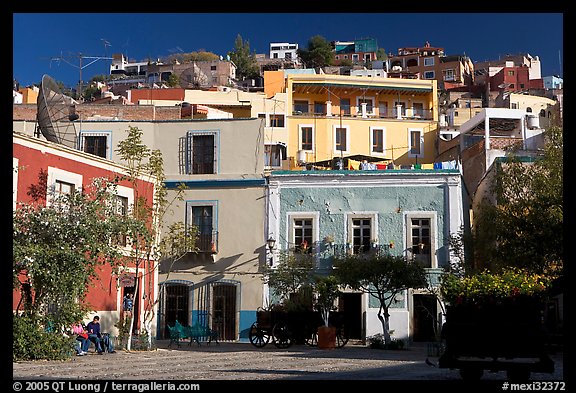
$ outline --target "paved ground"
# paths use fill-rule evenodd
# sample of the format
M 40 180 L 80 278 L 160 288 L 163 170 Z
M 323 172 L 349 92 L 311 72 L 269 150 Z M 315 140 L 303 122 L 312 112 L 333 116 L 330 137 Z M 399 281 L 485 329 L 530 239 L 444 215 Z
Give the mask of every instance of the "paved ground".
M 248 343 L 226 343 L 196 346 L 184 344 L 179 348 L 174 345 L 168 349 L 168 341 L 160 341 L 156 351 L 119 351 L 113 354 L 98 355 L 92 352 L 87 356 L 75 357 L 68 361 L 32 361 L 13 363 L 13 379 L 44 379 L 117 380 L 279 380 L 460 380 L 458 371 L 438 368 L 427 364 L 427 344 L 414 344 L 407 349 L 398 351 L 371 349 L 361 345 L 347 345 L 341 349 L 325 350 L 298 344 L 287 349 L 278 349 L 271 343 L 259 349 Z M 556 369 L 554 374 L 532 374 L 532 381 L 563 381 L 563 357 L 561 352 L 552 356 Z M 506 381 L 506 374 L 485 372 L 483 379 Z M 437 357 L 429 357 L 431 363 L 437 362 Z

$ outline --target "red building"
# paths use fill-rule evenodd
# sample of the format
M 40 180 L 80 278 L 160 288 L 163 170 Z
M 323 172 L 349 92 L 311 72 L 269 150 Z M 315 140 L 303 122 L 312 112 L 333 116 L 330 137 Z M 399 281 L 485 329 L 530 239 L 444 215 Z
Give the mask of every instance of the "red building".
M 91 184 L 94 178 L 114 178 L 118 175 L 127 175 L 126 167 L 94 155 L 73 149 L 60 144 L 50 142 L 14 132 L 13 137 L 13 209 L 17 209 L 19 203 L 32 203 L 32 198 L 26 193 L 31 185 L 37 185 L 40 171 L 47 172 L 47 191 L 53 188 L 71 191 L 80 189 Z M 115 325 L 122 316 L 122 300 L 125 293 L 134 292 L 134 282 L 138 279 L 138 295 L 134 302 L 135 330 L 140 331 L 146 306 L 142 299 L 146 299 L 146 304 L 153 304 L 157 296 L 157 269 L 151 274 L 144 274 L 143 266 L 137 270 L 134 263 L 129 263 L 124 270 L 116 275 L 109 265 L 103 265 L 100 269 L 98 278 L 94 280 L 84 300 L 93 307 L 93 313 L 99 315 L 104 330 L 116 335 Z M 152 204 L 155 187 L 153 178 L 138 178 L 136 189 L 126 180 L 119 181 L 118 196 L 127 207 L 133 204 L 135 197 L 143 197 Z M 15 311 L 20 301 L 20 292 L 16 290 L 13 294 L 13 311 Z M 86 321 L 90 320 L 92 316 L 86 316 Z
M 530 69 L 525 66 L 512 66 L 510 67 L 503 67 L 500 71 L 490 78 L 490 90 L 495 91 L 500 90 L 513 92 L 524 91 L 528 91 L 528 89 L 544 89 L 543 79 L 530 79 L 529 76 Z

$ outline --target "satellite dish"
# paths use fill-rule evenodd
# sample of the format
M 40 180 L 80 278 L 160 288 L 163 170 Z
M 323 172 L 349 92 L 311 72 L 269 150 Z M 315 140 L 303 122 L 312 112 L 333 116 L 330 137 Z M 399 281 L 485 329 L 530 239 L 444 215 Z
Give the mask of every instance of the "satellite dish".
M 186 88 L 197 89 L 208 84 L 208 78 L 204 72 L 197 66 L 194 63 L 192 66 L 183 70 L 179 76 L 179 80 L 181 88 Z
M 43 75 L 37 102 L 37 127 L 45 138 L 49 141 L 75 148 L 77 139 L 76 130 L 73 121 L 79 118 L 75 106 L 78 102 L 68 96 L 64 95 L 54 79 L 47 75 Z

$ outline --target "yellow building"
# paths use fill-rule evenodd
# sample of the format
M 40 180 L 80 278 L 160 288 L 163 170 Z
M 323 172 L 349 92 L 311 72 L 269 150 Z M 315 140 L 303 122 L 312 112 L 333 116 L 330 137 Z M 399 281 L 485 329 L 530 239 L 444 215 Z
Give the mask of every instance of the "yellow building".
M 350 158 L 354 170 L 364 156 L 370 161 L 393 161 L 396 166 L 407 166 L 415 164 L 433 164 L 435 155 L 434 145 L 438 128 L 437 87 L 435 80 L 422 80 L 317 74 L 288 74 L 285 80 L 286 103 L 287 153 L 290 169 L 300 169 L 304 166 L 332 166 L 340 158 Z M 345 159 L 344 165 L 348 166 L 349 159 Z

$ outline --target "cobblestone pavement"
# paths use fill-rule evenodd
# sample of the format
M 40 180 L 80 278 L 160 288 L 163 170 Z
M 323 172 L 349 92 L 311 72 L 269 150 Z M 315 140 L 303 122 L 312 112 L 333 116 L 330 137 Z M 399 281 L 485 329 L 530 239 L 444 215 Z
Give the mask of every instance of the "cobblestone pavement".
M 404 350 L 387 350 L 371 349 L 365 346 L 349 344 L 342 348 L 330 350 L 323 350 L 302 345 L 295 345 L 287 349 L 279 349 L 270 343 L 262 348 L 257 348 L 249 343 L 194 344 L 168 347 L 168 341 L 160 341 L 156 351 L 118 351 L 113 354 L 98 355 L 92 351 L 86 356 L 76 357 L 66 361 L 35 361 L 13 362 L 13 379 L 63 379 L 98 380 L 284 380 L 460 380 L 458 370 L 440 369 L 428 363 L 437 363 L 438 357 L 427 357 L 427 344 L 414 344 Z M 551 356 L 555 362 L 555 373 L 532 374 L 532 381 L 563 381 L 563 353 L 557 353 Z M 495 380 L 507 380 L 504 372 L 492 373 L 486 371 L 482 379 Z

